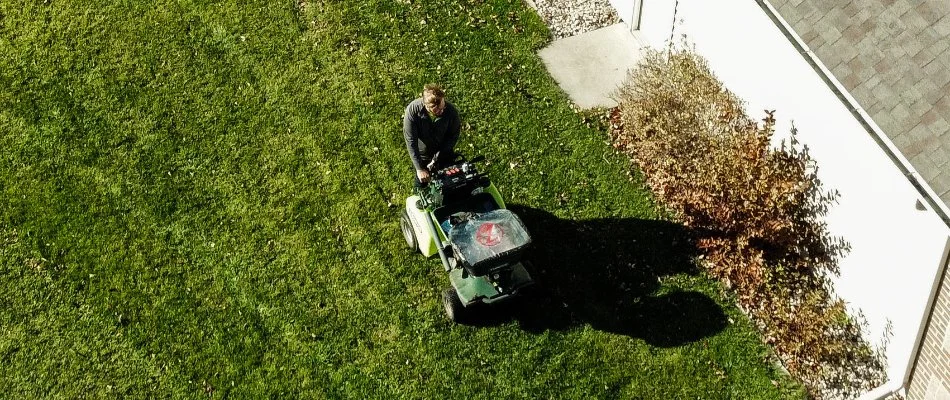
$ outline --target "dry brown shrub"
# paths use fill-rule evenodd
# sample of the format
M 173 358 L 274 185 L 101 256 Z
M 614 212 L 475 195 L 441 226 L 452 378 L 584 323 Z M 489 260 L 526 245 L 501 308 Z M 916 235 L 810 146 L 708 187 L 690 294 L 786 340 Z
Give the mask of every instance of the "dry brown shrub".
M 794 128 L 790 140 L 773 148 L 774 111 L 766 111 L 763 119 L 757 122 L 745 114 L 743 102 L 727 89 L 710 71 L 705 61 L 690 50 L 672 49 L 668 52 L 649 52 L 618 92 L 620 107 L 614 113 L 612 135 L 614 146 L 632 157 L 658 199 L 678 221 L 694 230 L 708 270 L 735 292 L 741 306 L 755 320 L 791 374 L 807 385 L 814 396 L 858 394 L 884 379 L 880 360 L 860 338 L 858 325 L 847 315 L 843 304 L 828 293 L 827 276 L 837 273 L 836 259 L 848 249 L 845 242 L 830 236 L 822 219 L 838 194 L 823 191 L 808 150 L 796 141 Z M 840 372 L 858 364 L 866 371 L 842 380 Z

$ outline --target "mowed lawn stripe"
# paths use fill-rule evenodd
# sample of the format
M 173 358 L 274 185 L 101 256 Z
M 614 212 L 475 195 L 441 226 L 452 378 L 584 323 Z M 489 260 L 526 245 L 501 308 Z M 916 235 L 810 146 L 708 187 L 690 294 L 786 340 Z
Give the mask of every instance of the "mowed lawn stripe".
M 717 286 L 683 263 L 665 268 L 666 236 L 677 229 L 659 222 L 649 194 L 635 177 L 628 178 L 629 163 L 610 149 L 603 132 L 577 115 L 534 53 L 549 40 L 543 22 L 519 1 L 478 0 L 439 4 L 412 1 L 299 1 L 16 2 L 0 4 L 0 229 L 3 236 L 0 281 L 0 391 L 16 396 L 224 397 L 407 398 L 517 397 L 522 398 L 772 398 L 801 395 L 800 388 L 775 369 L 754 330 Z M 411 173 L 401 133 L 402 109 L 429 80 L 443 83 L 464 117 L 460 152 L 487 155 L 486 167 L 508 201 L 522 209 L 536 238 L 537 275 L 563 301 L 550 311 L 560 317 L 533 325 L 513 318 L 473 327 L 451 325 L 442 313 L 438 292 L 449 283 L 437 262 L 403 250 L 397 216 L 410 189 Z M 666 343 L 662 326 L 688 326 L 704 317 L 679 321 L 675 301 L 704 298 L 732 323 L 692 339 Z M 610 307 L 640 312 L 637 324 L 619 324 Z M 607 276 L 614 271 L 637 279 L 622 287 Z

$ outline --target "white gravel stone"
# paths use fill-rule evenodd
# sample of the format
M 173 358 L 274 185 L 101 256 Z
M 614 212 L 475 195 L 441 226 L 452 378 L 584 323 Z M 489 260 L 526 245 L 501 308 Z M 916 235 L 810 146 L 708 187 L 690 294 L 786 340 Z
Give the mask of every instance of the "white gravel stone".
M 528 4 L 534 8 L 549 27 L 555 40 L 580 34 L 615 24 L 621 21 L 616 11 L 607 0 L 526 0 Z

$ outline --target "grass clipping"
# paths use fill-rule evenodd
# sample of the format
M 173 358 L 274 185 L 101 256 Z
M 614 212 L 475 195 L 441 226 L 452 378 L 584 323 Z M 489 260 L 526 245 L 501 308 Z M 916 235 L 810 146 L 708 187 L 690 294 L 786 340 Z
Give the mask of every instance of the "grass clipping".
M 827 276 L 837 273 L 836 260 L 849 249 L 844 241 L 830 237 L 822 218 L 838 194 L 823 191 L 808 151 L 796 142 L 794 128 L 790 140 L 777 148 L 771 145 L 775 121 L 771 110 L 758 122 L 745 115 L 742 102 L 711 73 L 703 59 L 689 50 L 673 49 L 668 52 L 651 52 L 631 73 L 619 93 L 620 106 L 611 115 L 613 146 L 632 157 L 659 201 L 679 221 L 694 231 L 707 270 L 734 292 L 741 307 L 753 318 L 792 376 L 804 383 L 813 397 L 854 397 L 884 381 L 881 351 L 872 351 L 860 337 L 860 326 L 846 314 L 844 303 L 829 292 Z

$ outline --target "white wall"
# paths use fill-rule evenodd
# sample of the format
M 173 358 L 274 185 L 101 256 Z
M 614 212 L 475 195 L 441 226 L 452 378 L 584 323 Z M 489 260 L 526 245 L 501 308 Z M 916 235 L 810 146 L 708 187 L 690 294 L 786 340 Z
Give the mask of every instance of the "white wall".
M 821 79 L 756 2 L 747 0 L 679 0 L 675 41 L 684 33 L 727 87 L 749 103 L 747 109 L 752 117 L 761 118 L 763 109 L 776 109 L 777 133 L 788 132 L 794 120 L 801 141 L 808 146 L 819 167 L 819 176 L 826 187 L 840 191 L 839 205 L 834 206 L 827 219 L 832 234 L 844 238 L 853 248 L 840 263 L 841 274 L 834 282 L 836 292 L 855 310 L 861 310 L 868 321 L 867 340 L 880 344 L 889 320 L 893 325 L 893 334 L 887 349 L 888 375 L 891 379 L 904 377 L 932 285 L 950 232 L 933 210 L 918 211 L 915 206 L 921 197 L 892 161 Z M 674 1 L 670 0 L 645 0 L 640 34 L 651 46 L 662 47 L 670 39 Z
M 619 16 L 622 20 L 628 27 L 631 25 L 633 16 L 633 11 L 635 4 L 635 0 L 609 0 L 609 2 L 614 8 L 617 12 Z
M 639 24 L 639 17 L 638 8 L 640 8 L 641 0 L 609 0 L 609 2 L 617 12 L 622 21 L 626 24 L 627 28 L 632 31 L 639 29 L 638 22 Z
M 671 29 L 673 25 L 674 7 L 675 4 L 673 0 L 643 0 L 640 22 L 640 28 L 639 33 L 642 38 L 654 47 L 660 48 L 670 39 Z

